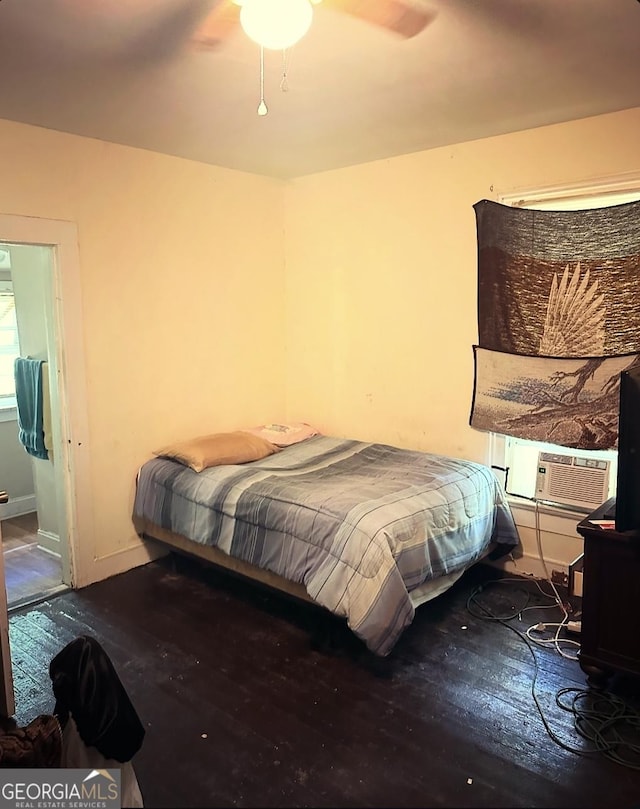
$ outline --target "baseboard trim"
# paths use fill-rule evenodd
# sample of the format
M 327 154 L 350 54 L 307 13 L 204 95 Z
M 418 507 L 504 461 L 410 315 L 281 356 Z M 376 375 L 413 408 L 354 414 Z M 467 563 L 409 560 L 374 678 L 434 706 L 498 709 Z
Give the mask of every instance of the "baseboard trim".
M 163 548 L 153 547 L 152 543 L 141 542 L 124 548 L 94 559 L 83 578 L 74 582 L 73 587 L 81 588 L 146 564 L 167 554 L 167 550 Z
M 547 575 L 545 571 L 545 567 L 539 557 L 526 553 L 516 559 L 509 556 L 496 560 L 484 559 L 483 562 L 513 575 L 528 576 L 532 576 L 542 579 L 547 579 Z M 569 568 L 566 563 L 555 560 L 545 559 L 545 563 L 550 575 L 552 570 L 559 571 L 569 574 Z
M 60 538 L 58 535 L 39 528 L 37 532 L 38 542 L 38 546 L 41 550 L 59 558 L 61 557 L 60 548 Z
M 5 520 L 31 513 L 36 512 L 36 496 L 34 494 L 17 497 L 10 497 L 9 501 L 5 504 L 0 504 L 0 520 Z

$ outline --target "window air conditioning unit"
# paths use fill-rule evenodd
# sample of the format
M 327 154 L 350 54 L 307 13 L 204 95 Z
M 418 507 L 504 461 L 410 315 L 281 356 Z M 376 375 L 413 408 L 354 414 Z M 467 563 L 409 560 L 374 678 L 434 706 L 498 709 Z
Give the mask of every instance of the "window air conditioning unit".
M 538 458 L 538 466 L 536 482 L 536 499 L 593 511 L 608 499 L 610 468 L 610 461 L 544 452 L 540 452 Z

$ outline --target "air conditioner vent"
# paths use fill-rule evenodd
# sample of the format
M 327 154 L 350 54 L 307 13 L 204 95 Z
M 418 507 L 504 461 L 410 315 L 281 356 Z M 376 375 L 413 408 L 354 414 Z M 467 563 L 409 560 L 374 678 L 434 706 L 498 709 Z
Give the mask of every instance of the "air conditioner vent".
M 598 459 L 553 454 L 541 452 L 538 458 L 538 469 L 536 483 L 536 495 L 538 499 L 565 505 L 575 506 L 590 511 L 601 505 L 608 497 L 610 462 Z

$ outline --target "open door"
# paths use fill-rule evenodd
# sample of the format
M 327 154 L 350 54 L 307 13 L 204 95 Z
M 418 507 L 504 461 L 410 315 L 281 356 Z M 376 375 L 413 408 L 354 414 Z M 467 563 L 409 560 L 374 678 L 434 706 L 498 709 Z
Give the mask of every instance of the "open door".
M 9 627 L 4 569 L 4 556 L 2 550 L 2 537 L 0 528 L 0 678 L 0 716 L 11 717 L 15 714 L 15 707 L 11 658 L 9 638 Z M 3 490 L 0 494 L 0 504 L 8 502 L 8 496 Z

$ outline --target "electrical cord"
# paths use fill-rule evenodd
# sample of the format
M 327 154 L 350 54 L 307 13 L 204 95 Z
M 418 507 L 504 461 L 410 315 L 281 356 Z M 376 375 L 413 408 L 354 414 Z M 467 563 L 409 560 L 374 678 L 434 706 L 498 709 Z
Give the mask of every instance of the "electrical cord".
M 520 616 L 528 607 L 530 596 L 528 592 L 523 589 L 524 599 L 524 604 L 520 607 L 513 607 L 512 612 L 506 615 L 496 615 L 485 608 L 482 604 L 477 601 L 477 595 L 485 589 L 488 584 L 498 584 L 508 581 L 515 581 L 515 579 L 496 579 L 488 582 L 475 588 L 468 597 L 466 604 L 467 611 L 476 618 L 499 622 L 504 622 Z M 483 614 L 475 612 L 471 605 L 477 604 L 478 608 L 485 613 Z
M 564 620 L 559 623 L 541 623 L 528 627 L 525 633 L 530 641 L 538 646 L 545 647 L 551 646 L 563 657 L 577 662 L 578 657 L 567 653 L 562 649 L 561 644 L 580 648 L 580 642 L 569 638 L 560 637 L 559 633 L 562 629 L 567 627 L 568 620 Z M 558 628 L 552 638 L 540 638 L 532 637 L 531 633 L 544 631 L 554 627 Z
M 562 646 L 576 647 L 580 649 L 580 643 L 575 640 L 562 637 L 562 630 L 567 628 L 570 621 L 569 610 L 563 601 L 549 573 L 543 551 L 542 544 L 540 522 L 539 502 L 537 498 L 525 497 L 534 503 L 536 541 L 539 558 L 545 574 L 546 580 L 552 588 L 553 595 L 546 593 L 537 582 L 538 589 L 546 596 L 553 599 L 556 605 L 562 612 L 562 621 L 555 623 L 539 623 L 529 627 L 526 634 L 530 641 L 539 646 L 553 646 L 559 655 L 567 659 L 577 661 L 577 655 L 568 653 Z M 554 635 L 549 638 L 532 637 L 531 633 L 544 631 L 556 627 Z M 515 495 L 523 497 L 523 495 Z
M 476 617 L 488 620 L 507 621 L 517 617 L 522 621 L 522 614 L 528 610 L 553 609 L 561 608 L 565 619 L 561 622 L 539 622 L 527 628 L 525 633 L 529 641 L 541 647 L 553 646 L 560 655 L 568 659 L 577 660 L 577 656 L 568 654 L 563 650 L 561 645 L 565 645 L 580 648 L 580 643 L 576 640 L 559 636 L 562 629 L 567 627 L 569 616 L 559 596 L 546 593 L 537 580 L 532 579 L 544 597 L 552 599 L 555 603 L 551 605 L 529 605 L 530 596 L 527 591 L 523 589 L 524 600 L 521 606 L 512 608 L 512 612 L 508 614 L 492 617 L 475 613 L 473 607 L 477 594 L 486 585 L 482 585 L 474 590 L 467 601 L 467 610 Z M 554 636 L 549 638 L 537 637 L 532 637 L 532 632 L 542 632 L 552 628 L 556 628 Z M 516 578 L 506 577 L 491 581 L 490 584 L 499 584 L 520 581 Z
M 596 692 L 572 688 L 563 688 L 556 695 L 556 704 L 562 709 L 573 714 L 575 731 L 583 738 L 593 744 L 597 751 L 619 764 L 632 769 L 640 770 L 640 714 L 632 710 L 619 697 L 607 692 Z M 625 737 L 625 731 L 636 732 L 637 742 Z M 627 750 L 635 756 L 634 761 L 620 754 L 620 750 Z M 569 703 L 563 702 L 563 697 L 573 695 Z
M 553 597 L 545 593 L 538 584 L 538 588 L 545 595 L 553 599 L 562 612 L 563 618 L 561 622 L 555 623 L 539 623 L 530 627 L 527 631 L 527 636 L 530 641 L 540 646 L 553 646 L 563 658 L 578 661 L 577 655 L 572 655 L 563 649 L 563 645 L 580 648 L 580 643 L 576 640 L 565 638 L 561 636 L 562 631 L 570 621 L 570 615 L 549 573 L 542 547 L 540 520 L 539 501 L 535 496 L 531 497 L 508 491 L 508 477 L 510 468 L 492 464 L 492 468 L 505 472 L 504 487 L 506 493 L 512 496 L 528 500 L 534 503 L 535 527 L 535 532 L 538 555 L 544 571 L 546 579 L 553 591 Z M 530 633 L 543 631 L 556 627 L 556 633 L 550 638 L 533 638 Z
M 564 749 L 578 755 L 591 755 L 600 753 L 615 762 L 631 769 L 640 770 L 640 714 L 628 708 L 624 702 L 613 694 L 565 687 L 556 693 L 556 704 L 563 710 L 573 714 L 575 732 L 594 746 L 589 750 L 576 748 L 562 740 L 551 730 L 535 691 L 539 669 L 534 645 L 544 648 L 552 647 L 564 658 L 577 662 L 578 657 L 567 653 L 561 648 L 561 643 L 580 648 L 580 643 L 574 640 L 561 637 L 561 631 L 570 625 L 569 613 L 549 573 L 542 547 L 539 504 L 539 499 L 508 491 L 509 467 L 492 466 L 504 473 L 504 489 L 511 496 L 529 500 L 534 503 L 536 541 L 538 553 L 547 581 L 553 591 L 552 595 L 545 592 L 537 579 L 533 579 L 541 593 L 554 601 L 554 605 L 533 607 L 527 605 L 529 599 L 520 610 L 504 616 L 497 616 L 478 602 L 477 606 L 485 613 L 481 616 L 470 607 L 476 602 L 477 594 L 485 588 L 481 585 L 472 593 L 467 601 L 467 609 L 475 617 L 499 622 L 518 635 L 528 647 L 534 661 L 534 674 L 531 685 L 532 697 L 547 733 L 553 741 Z M 564 618 L 558 623 L 539 623 L 529 627 L 524 634 L 507 622 L 518 616 L 521 621 L 523 612 L 529 609 L 546 609 L 558 607 Z M 552 638 L 533 638 L 530 633 L 544 631 L 554 626 L 556 630 Z M 625 732 L 636 732 L 637 741 L 626 738 Z M 496 581 L 507 582 L 515 579 L 504 578 Z M 568 703 L 562 698 L 572 696 Z M 631 757 L 623 755 L 625 750 Z
M 569 626 L 569 613 L 549 573 L 543 553 L 540 524 L 539 500 L 535 498 L 508 491 L 509 467 L 493 465 L 492 469 L 498 469 L 504 473 L 504 490 L 511 496 L 532 501 L 535 505 L 535 528 L 537 549 L 546 578 L 552 589 L 553 595 L 544 592 L 538 580 L 533 579 L 541 593 L 554 601 L 554 605 L 533 607 L 525 605 L 517 612 L 504 616 L 497 616 L 477 601 L 477 594 L 485 588 L 481 585 L 474 590 L 467 601 L 467 609 L 475 617 L 499 622 L 518 635 L 528 647 L 534 661 L 534 674 L 531 685 L 531 694 L 546 731 L 552 740 L 564 749 L 575 754 L 586 756 L 599 753 L 620 765 L 640 771 L 640 714 L 632 710 L 618 697 L 608 692 L 567 688 L 562 689 L 556 693 L 556 703 L 562 710 L 572 713 L 577 734 L 594 746 L 587 750 L 574 747 L 561 739 L 551 730 L 535 691 L 539 669 L 534 645 L 544 648 L 551 646 L 564 658 L 577 661 L 578 657 L 565 653 L 560 644 L 581 647 L 577 641 L 561 637 L 561 631 Z M 547 609 L 560 608 L 564 619 L 557 623 L 539 623 L 528 628 L 524 634 L 507 622 L 517 616 L 522 620 L 522 613 L 529 609 Z M 532 638 L 530 632 L 544 631 L 553 627 L 557 628 L 552 638 Z M 485 615 L 480 615 L 470 607 L 475 602 Z M 635 731 L 637 742 L 626 737 Z M 513 579 L 504 578 L 496 581 L 505 582 Z M 564 701 L 565 697 L 572 697 L 569 701 Z
M 539 673 L 539 665 L 532 638 L 508 622 L 520 614 L 515 606 L 509 615 L 497 615 L 477 598 L 486 588 L 487 584 L 501 583 L 505 579 L 497 579 L 478 585 L 467 598 L 467 609 L 474 617 L 499 623 L 517 635 L 527 646 L 533 659 L 534 671 L 531 683 L 531 695 L 546 732 L 553 741 L 568 752 L 583 756 L 601 754 L 624 767 L 640 770 L 640 716 L 612 693 L 571 688 L 564 688 L 556 693 L 556 703 L 563 710 L 573 714 L 575 731 L 584 739 L 593 745 L 591 749 L 577 748 L 561 738 L 552 730 L 536 693 L 536 686 Z M 628 738 L 629 732 L 635 732 L 638 737 L 638 742 Z M 562 698 L 574 695 L 568 704 Z M 526 603 L 521 611 L 527 608 Z

